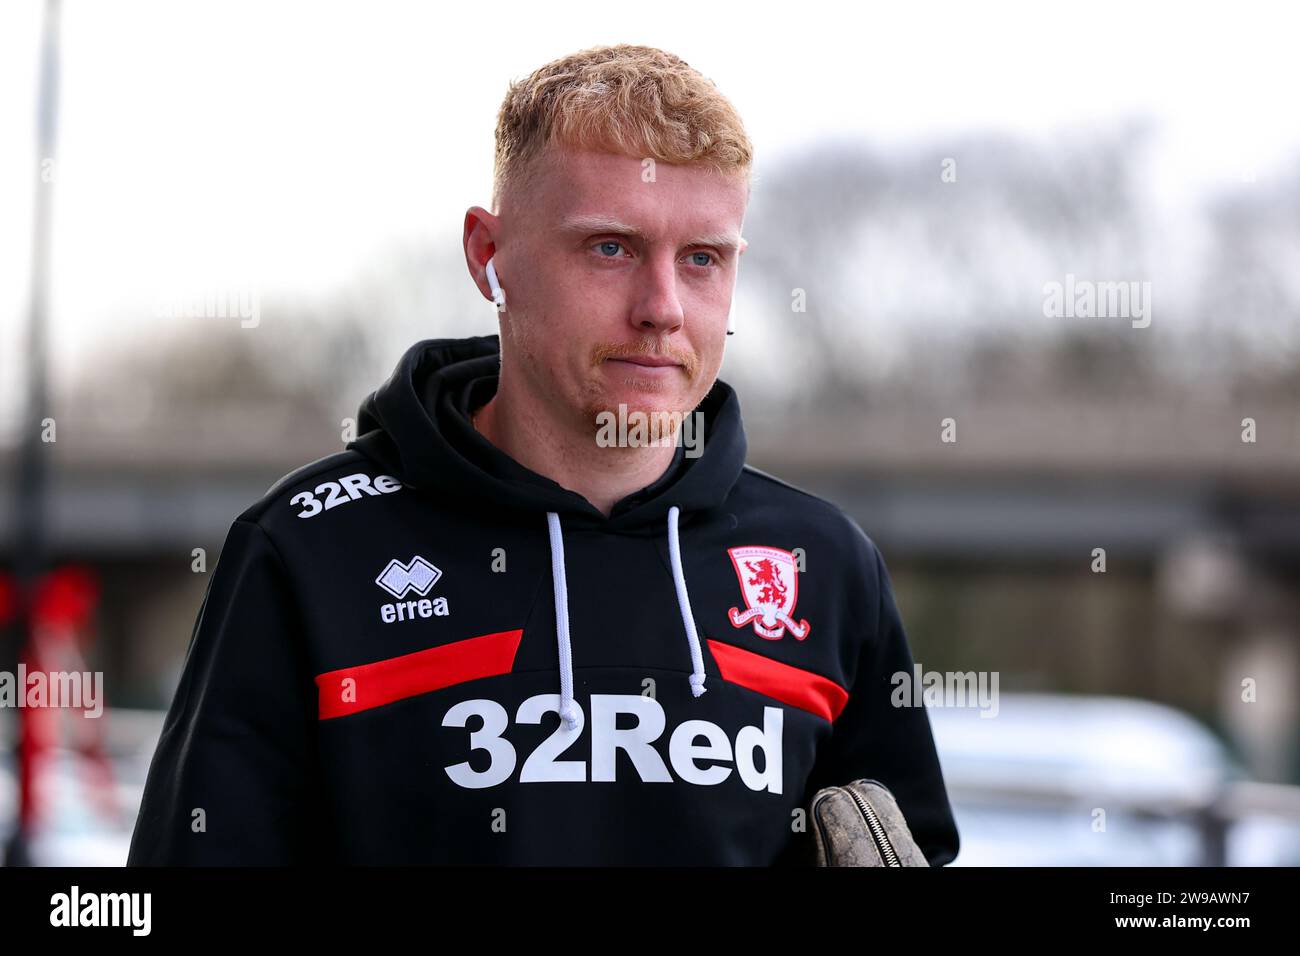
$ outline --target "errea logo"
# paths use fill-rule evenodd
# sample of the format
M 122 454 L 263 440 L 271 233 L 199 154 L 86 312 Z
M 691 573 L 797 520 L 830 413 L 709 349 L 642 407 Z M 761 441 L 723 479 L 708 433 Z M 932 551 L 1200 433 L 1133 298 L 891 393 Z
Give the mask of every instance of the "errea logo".
M 413 592 L 422 596 L 427 594 L 442 576 L 442 571 L 421 556 L 416 555 L 406 564 L 394 558 L 375 579 L 377 585 L 400 600 L 395 603 L 384 604 L 380 610 L 383 623 L 392 623 L 436 616 L 448 616 L 450 612 L 446 598 L 441 596 L 433 600 L 423 596 L 420 600 L 401 600 Z
M 396 559 L 392 559 L 376 579 L 377 584 L 398 599 L 403 598 L 412 591 L 425 596 L 442 576 L 442 571 L 421 556 L 415 555 L 407 565 Z

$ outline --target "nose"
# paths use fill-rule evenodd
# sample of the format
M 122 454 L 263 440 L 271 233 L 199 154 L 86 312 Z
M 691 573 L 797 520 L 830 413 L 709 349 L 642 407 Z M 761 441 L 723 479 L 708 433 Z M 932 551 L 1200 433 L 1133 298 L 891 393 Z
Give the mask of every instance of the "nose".
M 639 285 L 637 299 L 629 316 L 629 321 L 639 333 L 669 334 L 680 329 L 684 323 L 684 314 L 680 299 L 677 294 L 677 276 L 676 263 L 668 256 L 647 260 L 639 271 Z

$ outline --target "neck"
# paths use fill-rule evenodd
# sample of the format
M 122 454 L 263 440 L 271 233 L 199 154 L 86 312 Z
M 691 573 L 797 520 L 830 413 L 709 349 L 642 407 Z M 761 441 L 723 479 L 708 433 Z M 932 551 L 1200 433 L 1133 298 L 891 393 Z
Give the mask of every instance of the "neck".
M 670 443 L 637 447 L 601 447 L 595 442 L 595 425 L 584 431 L 552 418 L 544 402 L 528 400 L 511 389 L 507 377 L 501 376 L 496 395 L 473 416 L 474 427 L 494 445 L 523 466 L 582 496 L 608 518 L 618 501 L 654 482 L 664 474 L 674 458 L 675 445 Z

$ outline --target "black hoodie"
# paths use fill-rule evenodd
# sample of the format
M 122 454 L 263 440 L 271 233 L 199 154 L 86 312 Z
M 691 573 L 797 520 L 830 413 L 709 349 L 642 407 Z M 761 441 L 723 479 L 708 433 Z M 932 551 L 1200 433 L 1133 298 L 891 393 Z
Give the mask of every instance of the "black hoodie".
M 804 810 L 816 789 L 868 776 L 892 789 L 918 843 L 932 866 L 955 858 L 958 839 L 925 709 L 891 706 L 892 674 L 912 674 L 913 663 L 883 560 L 876 546 L 840 508 L 745 465 L 746 445 L 736 393 L 719 379 L 702 403 L 702 455 L 681 446 L 663 478 L 618 502 L 608 518 L 582 497 L 516 463 L 475 431 L 468 417 L 496 391 L 500 344 L 495 336 L 420 341 L 406 352 L 389 380 L 361 404 L 357 439 L 341 451 L 288 474 L 234 521 L 198 614 L 180 684 L 151 765 L 128 864 L 364 863 L 769 865 L 805 862 L 810 841 Z

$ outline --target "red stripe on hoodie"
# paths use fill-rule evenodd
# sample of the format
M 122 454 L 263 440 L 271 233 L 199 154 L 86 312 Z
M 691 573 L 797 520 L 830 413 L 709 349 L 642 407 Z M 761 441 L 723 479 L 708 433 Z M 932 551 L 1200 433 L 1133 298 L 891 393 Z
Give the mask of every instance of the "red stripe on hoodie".
M 735 646 L 706 639 L 709 648 L 718 664 L 722 678 L 811 713 L 832 722 L 838 717 L 848 700 L 848 692 L 833 681 L 822 676 Z
M 331 671 L 317 676 L 319 719 L 324 720 L 349 715 L 460 683 L 510 673 L 524 630 L 519 629 L 483 635 L 376 662 Z

